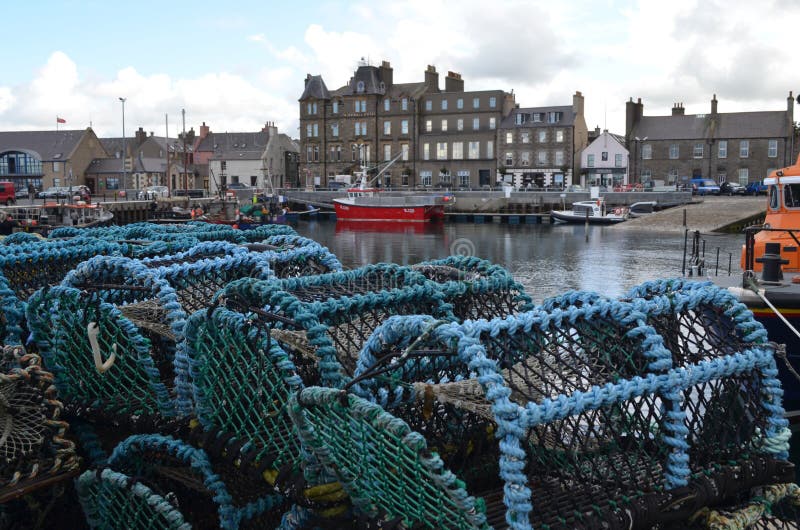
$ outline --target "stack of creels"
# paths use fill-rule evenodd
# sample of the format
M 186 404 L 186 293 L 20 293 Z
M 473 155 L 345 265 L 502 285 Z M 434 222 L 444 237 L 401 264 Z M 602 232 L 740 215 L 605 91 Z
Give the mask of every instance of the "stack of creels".
M 0 527 L 7 528 L 20 524 L 26 518 L 33 522 L 44 519 L 48 514 L 48 507 L 56 506 L 58 499 L 64 492 L 64 484 L 78 473 L 79 463 L 74 444 L 65 437 L 68 426 L 61 418 L 62 405 L 58 400 L 52 374 L 44 370 L 37 355 L 26 353 L 22 346 L 4 346 L 0 355 Z M 30 512 L 29 507 L 38 505 L 46 507 L 36 512 Z
M 290 398 L 290 409 L 304 449 L 311 452 L 316 465 L 340 480 L 352 502 L 355 516 L 410 527 L 610 528 L 796 528 L 800 495 L 793 484 L 794 468 L 787 460 L 788 430 L 783 415 L 772 347 L 759 323 L 731 296 L 712 285 L 665 282 L 642 286 L 623 301 L 607 300 L 592 293 L 569 293 L 527 313 L 497 320 L 442 323 L 428 317 L 396 316 L 377 329 L 361 353 L 353 381 L 342 390 L 306 388 Z M 455 410 L 487 422 L 465 422 Z M 453 433 L 464 436 L 460 447 Z

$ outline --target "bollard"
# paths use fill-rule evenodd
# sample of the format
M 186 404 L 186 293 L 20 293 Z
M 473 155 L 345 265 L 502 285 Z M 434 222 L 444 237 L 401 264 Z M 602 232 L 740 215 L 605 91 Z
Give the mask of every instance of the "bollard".
M 763 264 L 762 275 L 762 281 L 767 282 L 778 282 L 783 279 L 781 265 L 789 263 L 789 260 L 780 258 L 780 243 L 766 243 L 764 255 L 760 258 L 756 258 L 755 261 Z

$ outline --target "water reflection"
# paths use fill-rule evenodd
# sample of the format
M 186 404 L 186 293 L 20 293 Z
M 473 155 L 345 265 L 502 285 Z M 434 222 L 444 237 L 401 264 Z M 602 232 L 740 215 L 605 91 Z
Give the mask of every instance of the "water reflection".
M 619 296 L 633 286 L 647 280 L 680 276 L 684 234 L 621 230 L 611 226 L 590 226 L 587 233 L 583 225 L 523 225 L 452 223 L 347 223 L 328 221 L 311 221 L 298 224 L 296 228 L 300 234 L 315 239 L 335 253 L 345 267 L 358 267 L 369 263 L 384 262 L 411 264 L 424 260 L 444 257 L 454 253 L 473 254 L 504 266 L 509 269 L 537 301 L 570 289 L 593 290 L 609 296 Z M 738 273 L 738 256 L 743 238 L 737 235 L 712 236 L 707 261 L 716 260 L 714 247 L 722 247 L 722 259 L 727 270 L 728 252 L 733 254 L 734 265 Z

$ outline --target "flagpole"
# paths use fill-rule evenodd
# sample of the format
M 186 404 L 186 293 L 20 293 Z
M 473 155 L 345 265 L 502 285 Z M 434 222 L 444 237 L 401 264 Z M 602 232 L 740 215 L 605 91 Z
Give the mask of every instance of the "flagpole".
M 57 115 L 56 124 L 56 130 L 58 133 L 59 128 L 59 124 L 58 117 Z

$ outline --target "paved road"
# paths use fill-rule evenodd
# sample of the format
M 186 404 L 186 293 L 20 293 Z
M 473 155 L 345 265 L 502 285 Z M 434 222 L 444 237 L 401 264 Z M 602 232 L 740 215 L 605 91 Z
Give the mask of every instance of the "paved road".
M 615 227 L 620 229 L 651 230 L 664 232 L 673 231 L 681 232 L 687 227 L 692 230 L 698 230 L 702 232 L 711 232 L 716 231 L 728 225 L 746 220 L 766 211 L 766 198 L 762 196 L 742 196 L 724 197 L 708 196 L 703 198 L 696 197 L 693 203 L 663 210 L 642 218 L 632 219 L 620 224 Z M 686 227 L 684 227 L 684 210 L 686 214 Z

